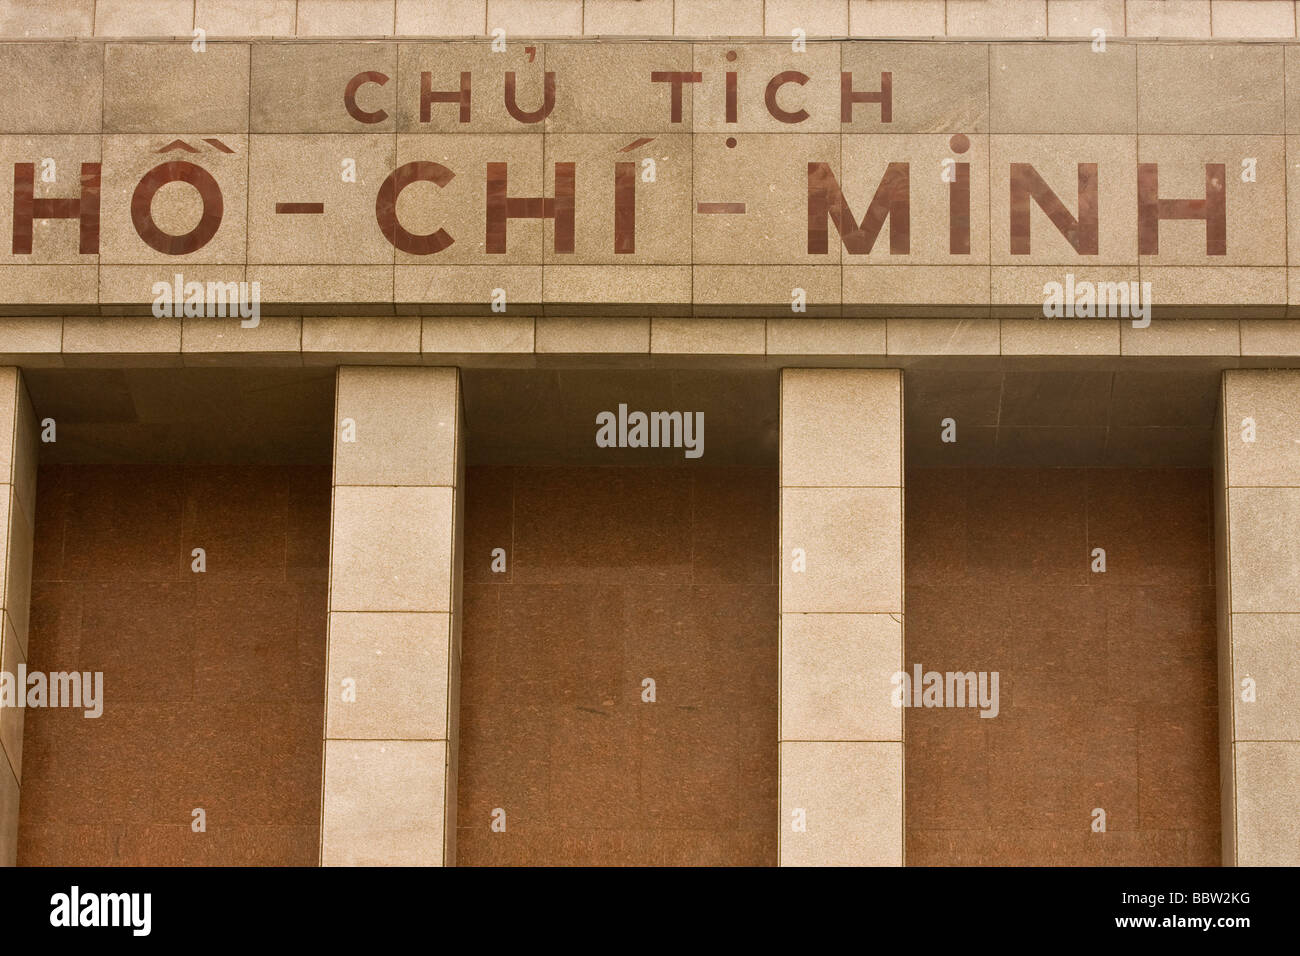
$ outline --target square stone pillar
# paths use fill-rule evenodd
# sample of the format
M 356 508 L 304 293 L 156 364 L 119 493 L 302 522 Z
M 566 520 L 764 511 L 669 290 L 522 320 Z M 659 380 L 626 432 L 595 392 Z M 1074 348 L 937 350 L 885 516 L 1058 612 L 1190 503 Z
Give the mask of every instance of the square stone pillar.
M 0 670 L 12 676 L 15 695 L 26 694 L 26 688 L 17 686 L 18 668 L 28 660 L 28 630 L 34 532 L 38 434 L 34 411 L 17 367 L 0 367 L 0 519 L 3 523 L 0 542 Z M 23 708 L 0 706 L 0 866 L 15 866 L 22 767 Z
M 460 657 L 461 560 L 464 447 L 459 370 L 454 368 L 398 367 L 340 367 L 337 381 L 321 855 L 322 865 L 452 865 L 454 860 Z
M 1300 866 L 1300 671 L 1300 370 L 1232 370 L 1223 373 L 1215 469 L 1216 545 L 1223 864 Z
M 901 865 L 903 861 L 903 710 L 891 706 L 892 676 L 903 667 L 903 533 L 902 376 L 893 369 L 784 369 L 781 377 L 780 448 L 781 541 L 779 774 L 781 807 L 779 857 L 780 865 Z

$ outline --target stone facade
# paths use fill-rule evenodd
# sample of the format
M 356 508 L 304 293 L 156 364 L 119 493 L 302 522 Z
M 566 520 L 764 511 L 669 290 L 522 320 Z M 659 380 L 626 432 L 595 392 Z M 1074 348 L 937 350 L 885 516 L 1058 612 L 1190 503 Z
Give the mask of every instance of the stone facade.
M 158 0 L 0 0 L 0 305 L 0 486 L 8 491 L 0 585 L 0 863 L 399 865 L 598 863 L 842 865 L 973 864 L 1293 865 L 1299 861 L 1295 521 L 1300 284 L 1290 260 L 1300 229 L 1297 3 L 1274 0 Z M 17 674 L 103 677 L 102 717 L 17 693 Z

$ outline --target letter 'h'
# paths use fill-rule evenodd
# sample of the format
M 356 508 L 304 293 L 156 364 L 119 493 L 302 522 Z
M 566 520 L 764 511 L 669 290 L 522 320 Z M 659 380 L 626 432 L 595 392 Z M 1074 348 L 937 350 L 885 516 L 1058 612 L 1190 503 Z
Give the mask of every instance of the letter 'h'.
M 33 163 L 14 163 L 14 196 L 12 250 L 13 255 L 31 255 L 33 248 L 33 223 L 35 219 L 78 218 L 79 222 L 79 254 L 98 254 L 99 248 L 101 163 L 81 163 L 81 194 L 79 198 L 34 198 L 35 167 Z
M 512 218 L 554 219 L 554 252 L 559 253 L 574 253 L 576 164 L 572 162 L 556 162 L 555 167 L 555 197 L 516 198 L 507 196 L 507 163 L 490 161 L 487 166 L 486 252 L 502 254 L 507 251 L 506 237 L 508 220 Z

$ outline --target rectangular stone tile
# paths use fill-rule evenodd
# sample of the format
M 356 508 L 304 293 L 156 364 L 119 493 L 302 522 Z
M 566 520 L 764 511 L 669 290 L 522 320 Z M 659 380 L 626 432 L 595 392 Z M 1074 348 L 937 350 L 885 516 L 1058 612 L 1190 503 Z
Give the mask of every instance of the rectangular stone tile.
M 547 316 L 536 319 L 536 350 L 540 353 L 649 353 L 650 333 L 650 320 L 646 318 L 568 318 Z
M 988 136 L 963 137 L 919 134 L 915 135 L 846 135 L 842 137 L 842 176 L 836 177 L 853 223 L 844 222 L 843 233 L 830 222 L 813 222 L 813 209 L 808 212 L 808 232 L 824 227 L 831 251 L 840 246 L 845 264 L 887 263 L 892 265 L 917 264 L 966 265 L 989 262 L 989 223 Z M 905 181 L 910 198 L 908 210 L 894 209 L 874 239 L 859 224 L 865 223 L 868 208 L 876 198 L 883 202 L 890 191 L 901 190 Z M 966 230 L 956 227 L 952 185 L 941 178 L 946 160 L 952 160 L 951 176 L 966 176 L 966 202 L 957 201 L 958 216 L 966 218 Z M 938 173 L 913 182 L 910 170 L 905 175 L 889 157 L 906 154 L 913 170 L 925 169 Z
M 902 482 L 902 375 L 894 369 L 786 369 L 781 376 L 781 483 L 783 487 L 900 487 Z
M 1109 315 L 1113 320 L 1146 322 L 1153 315 L 1152 297 L 1144 297 L 1137 265 L 1117 265 L 1098 267 L 1087 265 L 994 266 L 992 270 L 992 314 L 1003 319 L 1040 319 L 1072 323 L 1091 320 L 1099 315 Z
M 335 364 L 346 355 L 358 359 L 370 356 L 372 362 L 382 361 L 388 363 L 405 361 L 414 364 L 418 361 L 421 334 L 419 317 L 403 317 L 305 316 L 302 320 L 302 348 L 306 364 Z
M 958 828 L 964 826 L 985 827 L 990 813 L 990 788 L 986 768 L 989 761 L 986 727 L 988 722 L 972 714 L 946 710 L 912 710 L 907 713 L 908 746 L 915 753 L 927 753 L 929 760 L 907 760 L 905 783 L 908 801 L 908 864 L 923 865 L 912 852 L 916 828 L 933 826 Z M 915 658 L 917 652 L 909 648 L 909 653 Z
M 493 53 L 489 44 L 480 41 L 404 42 L 398 48 L 398 72 L 397 129 L 405 133 L 472 132 L 476 133 L 542 131 L 550 98 L 558 103 L 560 86 L 575 82 L 576 78 L 556 75 L 551 98 L 546 94 L 546 74 L 552 71 L 545 61 L 545 51 L 524 43 L 508 43 L 505 52 Z M 514 86 L 513 100 L 505 95 L 509 84 Z M 512 101 L 519 116 L 512 115 L 508 105 Z
M 557 195 L 544 185 L 542 137 L 525 135 L 485 135 L 471 139 L 436 135 L 398 134 L 396 154 L 367 191 L 357 196 L 369 202 L 368 218 L 376 219 L 376 203 L 366 197 L 375 195 L 388 169 L 416 162 L 428 162 L 432 156 L 455 175 L 441 184 L 421 181 L 410 184 L 395 197 L 393 220 L 381 222 L 373 232 L 400 264 L 427 263 L 438 266 L 458 264 L 536 264 L 542 259 L 548 221 L 537 217 L 506 217 L 504 207 L 490 225 L 485 195 L 498 185 L 505 189 L 507 208 L 510 198 L 525 199 Z M 429 175 L 445 176 L 436 170 Z
M 16 866 L 17 858 L 17 841 L 19 810 L 19 786 L 12 770 L 6 762 L 0 762 L 0 866 Z
M 725 5 L 720 5 L 709 0 L 674 0 L 674 34 L 678 36 L 699 37 L 725 36 L 736 37 L 754 37 L 763 35 L 763 0 L 735 0 Z
M 549 134 L 546 138 L 543 186 L 536 192 L 526 178 L 516 186 L 512 175 L 510 195 L 561 197 L 555 180 L 563 169 L 572 169 L 578 199 L 572 220 L 560 221 L 559 217 L 541 220 L 543 262 L 549 264 L 690 264 L 692 257 L 692 138 L 683 134 L 660 135 L 636 153 L 620 154 L 620 149 L 629 142 L 626 135 Z M 642 182 L 645 158 L 654 164 L 653 182 Z M 511 234 L 523 226 L 523 220 L 513 220 L 508 227 Z M 482 185 L 475 194 L 476 206 L 482 209 Z M 505 159 L 509 154 L 502 148 L 492 155 Z M 458 216 L 452 221 L 475 221 L 475 217 Z M 515 135 L 502 140 L 533 139 Z
M 392 36 L 395 24 L 395 0 L 298 0 L 296 30 L 298 37 L 349 36 Z
M 1228 375 L 1220 378 L 1211 444 L 1214 545 L 1213 560 L 1216 595 L 1216 690 L 1218 713 L 1218 733 L 1221 839 L 1223 863 L 1230 865 L 1235 863 L 1235 800 L 1231 797 L 1235 791 L 1233 742 L 1234 711 L 1237 695 L 1231 670 L 1231 639 L 1232 607 L 1231 588 L 1232 566 L 1228 553 L 1228 481 L 1226 471 L 1226 443 L 1228 439 L 1226 424 Z
M 1300 172 L 1292 162 L 1287 168 L 1287 208 L 1286 217 L 1287 229 L 1288 263 L 1291 259 L 1300 255 L 1300 222 L 1295 221 L 1300 217 L 1300 209 L 1295 208 L 1297 201 L 1292 196 L 1293 191 L 1300 188 Z M 1287 150 L 1300 150 L 1300 137 L 1288 136 L 1285 141 Z M 1300 83 L 1300 73 L 1294 78 Z M 1295 58 L 1300 59 L 1300 54 Z
M 1093 30 L 1102 29 L 1107 39 L 1125 36 L 1125 0 L 1048 0 L 1048 37 L 1082 37 L 1093 39 Z
M 334 466 L 334 485 L 415 486 L 452 486 L 455 478 L 459 385 L 458 372 L 453 368 L 370 368 L 344 367 L 339 370 L 335 415 L 339 423 L 349 418 L 355 425 L 355 440 L 336 443 Z
M 892 705 L 893 676 L 903 668 L 902 625 L 889 614 L 783 614 L 781 620 L 781 741 L 902 741 L 903 710 Z
M 775 559 L 778 477 L 773 469 L 722 467 L 710 473 L 696 469 L 693 486 L 692 579 L 698 585 L 742 588 L 775 585 Z M 722 617 L 732 614 L 733 602 L 761 599 L 761 606 L 745 612 L 743 622 L 738 622 L 741 632 L 755 635 L 776 619 L 776 595 L 774 587 L 765 592 L 721 590 L 709 603 Z M 742 665 L 752 679 L 775 683 L 777 676 L 771 666 L 769 633 L 762 639 L 764 650 Z M 775 723 L 775 707 L 771 713 Z
M 1113 134 L 1136 133 L 1136 104 L 1135 45 L 1121 44 L 1109 45 L 1105 53 L 1094 52 L 1090 41 L 1076 44 L 993 44 L 989 69 L 992 124 L 997 133 L 1045 134 L 1050 133 Z
M 590 471 L 580 493 L 560 494 L 561 489 L 575 489 L 575 476 L 563 469 L 548 469 L 518 477 L 515 487 L 514 581 L 520 584 L 558 586 L 585 581 L 591 584 L 619 585 L 638 580 L 659 585 L 686 585 L 692 580 L 691 531 L 687 517 L 691 510 L 692 479 L 683 469 L 628 469 L 619 484 L 598 481 Z M 610 611 L 608 604 L 594 604 L 590 594 L 579 599 L 573 591 L 556 590 L 544 603 L 580 620 L 588 620 L 603 634 L 608 628 L 593 622 L 605 620 Z M 630 495 L 654 505 L 654 510 L 620 517 L 621 533 L 594 537 L 587 528 L 607 525 L 619 511 L 617 502 Z M 597 407 L 622 397 L 615 383 L 628 377 L 611 373 L 604 388 L 595 387 L 575 405 L 579 408 Z M 607 650 L 603 672 L 611 681 L 622 655 L 621 644 L 599 640 Z M 565 593 L 580 601 L 581 610 L 565 606 Z M 595 421 L 583 413 L 569 419 L 580 423 Z M 595 432 L 580 424 L 585 444 Z
M 236 357 L 250 364 L 274 364 L 301 365 L 301 319 L 297 317 L 268 316 L 259 318 L 255 327 L 241 324 L 252 319 L 228 318 L 182 318 L 182 351 L 186 365 L 229 364 Z
M 448 744 L 442 741 L 369 741 L 327 740 L 325 745 L 324 808 L 321 832 L 321 863 L 327 866 L 407 865 L 412 867 L 443 864 L 445 815 L 444 810 Z
M 764 4 L 764 33 L 768 36 L 791 37 L 793 30 L 802 30 L 806 37 L 848 37 L 848 0 L 767 0 Z
M 650 346 L 652 354 L 763 354 L 765 345 L 765 330 L 763 320 L 759 319 L 652 318 Z
M 788 44 L 719 42 L 694 44 L 694 70 L 702 80 L 689 86 L 694 103 L 693 126 L 695 133 L 735 134 L 750 133 L 837 133 L 840 125 L 840 45 L 835 43 L 808 42 L 803 52 L 794 52 Z M 728 105 L 728 83 L 735 82 L 734 112 Z
M 34 358 L 42 353 L 52 355 L 61 351 L 63 322 L 62 317 L 39 317 L 0 318 L 0 356 L 30 356 Z
M 694 148 L 694 172 L 693 259 L 698 264 L 795 264 L 806 263 L 831 264 L 840 262 L 840 244 L 827 216 L 829 233 L 825 251 L 810 251 L 809 163 L 823 164 L 840 182 L 840 137 L 829 134 L 809 134 L 794 138 L 786 135 L 754 133 L 738 137 L 735 148 L 728 148 L 719 134 L 696 134 Z M 743 204 L 743 212 L 710 212 L 718 203 Z M 874 180 L 868 193 L 857 200 L 861 217 L 876 187 Z M 888 235 L 878 236 L 877 247 L 890 248 Z M 845 184 L 845 195 L 858 196 Z M 766 175 L 754 176 L 753 171 L 761 168 Z
M 758 316 L 837 316 L 840 312 L 840 268 L 832 265 L 769 266 L 731 265 L 705 265 L 692 268 L 693 313 L 698 316 L 731 315 Z
M 485 34 L 487 0 L 396 0 L 396 35 L 404 36 L 480 36 Z
M 1283 133 L 1283 51 L 1280 46 L 1265 44 L 1207 45 L 1143 44 L 1138 47 L 1137 73 L 1138 85 L 1138 130 L 1143 133 L 1175 133 L 1185 136 L 1196 133 L 1241 134 Z M 1187 78 L 1195 76 L 1197 81 L 1191 86 Z
M 1289 309 L 1284 304 L 1290 270 L 1279 267 L 1174 267 L 1142 266 L 1141 273 L 1143 283 L 1149 282 L 1154 324 L 1171 317 L 1216 317 L 1224 314 L 1224 306 L 1234 306 L 1233 313 L 1245 319 L 1279 317 Z
M 204 29 L 209 37 L 238 37 L 291 36 L 295 33 L 296 0 L 195 0 L 195 27 Z
M 93 265 L 0 265 L 0 285 L 5 288 L 8 305 L 0 308 L 0 312 L 17 313 L 31 313 L 37 311 L 61 311 L 69 305 L 94 307 L 97 300 L 97 267 Z
M 1283 740 L 1300 741 L 1300 715 L 1293 706 L 1294 697 L 1291 691 L 1300 681 L 1300 642 L 1296 638 L 1296 627 L 1300 620 L 1296 614 L 1233 614 L 1232 643 L 1233 688 L 1241 688 L 1244 680 L 1250 678 L 1256 683 L 1256 701 L 1243 703 L 1239 698 L 1234 708 L 1234 740 L 1274 741 Z
M 851 122 L 840 125 L 845 132 L 934 133 L 985 134 L 989 128 L 989 48 L 983 44 L 887 43 L 855 42 L 841 45 L 842 71 L 851 74 L 853 93 L 876 95 L 883 94 L 882 74 L 888 73 L 890 89 L 888 120 L 882 103 L 875 101 L 851 102 Z M 909 12 L 908 36 L 933 32 L 920 26 L 929 19 L 922 14 L 914 20 Z M 864 6 L 869 10 L 886 6 L 874 0 Z M 941 3 L 937 35 L 943 36 Z M 859 5 L 854 2 L 855 18 Z
M 1234 745 L 1236 772 L 1236 863 L 1240 866 L 1294 865 L 1300 845 L 1300 789 L 1289 784 L 1300 775 L 1300 742 L 1290 741 L 1242 742 Z
M 230 282 L 241 279 L 248 241 L 246 223 L 247 202 L 248 136 L 213 130 L 196 135 L 166 133 L 107 135 L 103 137 L 103 183 L 101 197 L 100 262 L 115 264 L 156 264 L 157 281 L 173 282 L 175 273 L 185 274 L 190 263 L 226 263 L 232 265 Z M 182 151 L 166 154 L 197 167 L 200 172 L 158 169 L 166 160 L 157 151 L 178 140 L 190 143 L 201 152 L 196 157 Z M 137 220 L 136 203 L 151 196 L 143 230 Z M 222 149 L 208 143 L 207 138 L 221 144 Z
M 1300 543 L 1286 530 L 1300 525 L 1300 488 L 1272 487 L 1237 487 L 1228 490 L 1228 533 L 1231 544 L 1232 608 L 1234 614 L 1246 612 L 1285 612 L 1300 606 Z
M 248 212 L 249 219 L 248 262 L 257 263 L 320 265 L 393 263 L 396 250 L 375 223 L 375 195 L 395 164 L 395 149 L 392 135 L 260 135 L 250 136 Z M 276 212 L 279 203 L 315 202 L 323 204 L 322 214 L 305 215 Z M 343 181 L 340 170 L 346 159 L 355 162 L 356 182 Z M 294 176 L 286 181 L 284 163 L 293 162 Z
M 151 316 L 156 302 L 161 319 L 179 321 L 184 312 L 186 298 L 201 297 L 202 310 L 216 316 L 224 309 L 224 316 L 240 315 L 241 304 L 248 313 L 255 297 L 252 285 L 241 288 L 240 283 L 246 282 L 246 268 L 241 264 L 218 264 L 194 262 L 189 264 L 118 264 L 102 266 L 99 271 L 98 301 L 101 315 Z M 176 288 L 179 280 L 181 291 L 181 305 L 176 304 Z M 256 297 L 259 301 L 272 298 L 259 292 Z M 199 302 L 190 305 L 191 311 L 200 307 Z
M 331 609 L 338 611 L 450 611 L 453 490 L 449 487 L 431 488 L 345 487 L 335 487 L 333 528 Z
M 1121 355 L 1178 355 L 1182 356 L 1201 355 L 1237 355 L 1239 348 L 1239 331 L 1235 320 L 1221 321 L 1194 319 L 1171 319 L 1162 321 L 1155 319 L 1148 328 L 1133 328 L 1131 321 L 1120 321 Z
M 367 613 L 335 613 L 330 615 L 328 696 L 326 703 L 326 739 L 447 740 L 448 727 L 448 661 L 450 650 L 449 614 Z M 338 690 L 349 677 L 355 682 L 356 700 L 343 701 Z
M 1136 264 L 1137 238 L 1133 210 L 1136 188 L 1137 137 L 1129 135 L 1092 135 L 1085 137 L 991 136 L 990 152 L 993 171 L 989 188 L 992 260 L 997 265 L 1070 264 L 1078 273 L 1100 264 Z M 1013 209 L 1013 184 L 1017 201 Z
M 1296 36 L 1296 23 L 1295 6 L 1293 0 L 1257 0 L 1251 3 L 1229 2 L 1222 0 L 1211 0 L 1212 31 L 1215 38 L 1259 38 L 1292 37 Z
M 138 0 L 97 0 L 95 7 L 95 36 L 117 37 L 189 36 L 193 26 L 194 0 L 151 0 L 145 3 Z
M 556 73 L 554 109 L 545 120 L 545 131 L 582 133 L 615 132 L 626 134 L 605 150 L 614 160 L 635 160 L 639 165 L 643 156 L 656 156 L 664 141 L 656 136 L 654 144 L 630 154 L 618 154 L 628 144 L 658 132 L 690 133 L 695 113 L 696 85 L 683 82 L 677 104 L 679 116 L 674 114 L 674 82 L 652 79 L 655 73 L 670 75 L 692 72 L 693 46 L 686 43 L 567 43 L 559 40 L 545 45 L 545 70 Z M 530 110 L 540 97 L 531 93 L 526 99 L 521 86 L 518 102 Z M 486 100 L 491 111 L 502 112 L 500 96 Z M 647 4 L 619 4 L 635 12 Z M 706 113 L 719 112 L 722 108 L 710 102 Z M 456 85 L 447 79 L 447 89 Z M 535 68 L 522 72 L 525 77 Z
M 1037 319 L 1002 319 L 1001 324 L 1001 352 L 1005 355 L 1116 355 L 1120 354 L 1120 333 L 1118 321 L 1113 319 L 1087 319 L 1065 320 Z
M 8 705 L 0 710 L 0 753 L 8 759 L 8 767 L 2 769 L 7 772 L 11 769 L 17 780 L 21 783 L 23 731 L 25 708 Z M 0 636 L 0 672 L 13 676 L 9 679 L 16 681 L 20 664 L 25 664 L 27 659 L 7 614 L 3 618 L 3 632 Z M 4 829 L 6 822 L 0 817 L 0 830 Z M 25 695 L 28 690 L 24 687 L 17 692 Z
M 0 6 L 0 37 L 51 37 L 56 38 L 92 36 L 94 31 L 94 14 L 95 0 L 67 0 L 53 9 L 46 0 L 8 0 Z
M 63 352 L 70 353 L 176 353 L 179 360 L 182 321 L 179 317 L 158 319 L 151 317 L 124 318 L 104 317 L 70 317 L 63 319 Z
M 1285 108 L 1286 132 L 1291 133 L 1300 132 L 1300 91 L 1296 85 L 1300 80 L 1300 53 L 1293 44 L 1288 44 L 1283 47 L 1284 53 L 1284 83 L 1286 87 Z
M 27 43 L 7 42 L 0 46 L 0 71 L 13 85 L 0 121 L 0 133 L 95 133 L 101 130 L 104 47 L 91 43 Z M 59 22 L 59 15 L 44 5 L 40 16 L 31 19 L 49 23 Z M 0 10 L 0 36 L 24 36 L 3 29 L 4 10 Z
M 1300 372 L 1280 369 L 1261 371 L 1229 369 L 1224 374 L 1225 455 L 1227 480 L 1229 486 L 1300 486 L 1300 462 L 1296 462 L 1295 445 L 1300 436 L 1300 409 L 1296 408 L 1295 397 L 1300 386 Z M 1244 440 L 1247 418 L 1253 423 L 1252 440 Z
M 991 319 L 889 319 L 887 323 L 888 355 L 920 354 L 971 355 L 997 355 L 1000 351 L 998 321 Z
M 922 36 L 943 37 L 946 33 L 944 0 L 849 0 L 850 35 L 856 37 Z
M 1210 576 L 1211 519 L 1205 498 L 1209 489 L 1208 474 L 1179 469 L 1107 473 L 1094 469 L 1088 476 L 1088 535 L 1099 546 L 1108 546 L 1107 573 L 1131 586 L 1185 588 L 1184 596 L 1175 598 L 1173 591 L 1161 598 L 1168 603 L 1160 626 L 1148 623 L 1160 613 L 1157 602 L 1136 594 L 1134 603 L 1111 602 L 1108 620 L 1112 629 L 1127 630 L 1145 650 L 1133 651 L 1109 645 L 1107 651 L 1113 662 L 1132 672 L 1167 667 L 1171 685 L 1177 681 L 1178 667 L 1184 663 L 1213 664 L 1213 599 L 1207 587 Z M 1197 695 L 1189 692 L 1183 699 L 1192 702 Z M 1127 405 L 1130 393 L 1126 391 L 1120 404 Z M 1124 655 L 1144 656 L 1135 662 Z M 1211 695 L 1203 694 L 1206 705 Z
M 4 223 L 5 241 L 0 242 L 0 266 L 13 264 L 36 265 L 59 263 L 93 264 L 98 262 L 102 232 L 107 225 L 95 201 L 97 193 L 102 204 L 104 188 L 100 137 L 96 135 L 0 135 L 0 154 L 6 158 L 8 187 L 0 190 L 0 223 Z M 30 177 L 33 205 L 30 225 L 15 209 L 15 184 L 21 176 L 24 186 Z M 60 211 L 41 207 L 42 200 L 80 199 L 77 214 L 52 218 L 40 214 Z M 30 235 L 29 251 L 15 252 L 14 239 Z M 41 293 L 46 297 L 56 291 L 54 287 Z M 20 165 L 30 165 L 30 170 L 20 169 Z M 70 301 L 55 298 L 50 301 Z
M 103 128 L 107 132 L 136 133 L 157 131 L 181 133 L 188 132 L 214 134 L 248 132 L 249 44 L 218 42 L 207 43 L 203 52 L 195 52 L 188 41 L 166 43 L 111 43 L 104 46 Z
M 543 267 L 519 265 L 397 265 L 394 270 L 392 295 L 399 311 L 429 315 L 465 316 L 479 314 L 536 315 L 543 300 Z
M 886 350 L 886 321 L 881 319 L 799 318 L 767 319 L 767 355 L 884 355 Z
M 894 742 L 821 743 L 800 741 L 780 743 L 781 786 L 780 863 L 785 866 L 901 866 L 903 861 L 902 744 Z M 794 829 L 802 821 L 803 830 Z
M 569 37 L 582 35 L 582 0 L 558 0 L 542 5 L 526 0 L 488 0 L 488 30 L 504 29 L 508 36 L 527 38 L 553 36 Z
M 262 133 L 366 133 L 393 132 L 396 123 L 398 48 L 396 43 L 259 43 L 252 46 L 250 82 L 250 131 Z M 350 114 L 342 96 L 351 82 L 364 74 L 373 74 L 369 82 L 359 83 L 354 95 L 357 117 Z
M 1209 38 L 1211 34 L 1210 0 L 1181 0 L 1177 3 L 1170 3 L 1166 0 L 1126 0 L 1127 35 L 1131 37 L 1196 38 Z
M 671 36 L 673 32 L 673 0 L 641 0 L 637 3 L 629 4 L 620 0 L 585 0 L 583 7 L 583 34 L 589 36 Z
M 1300 327 L 1294 321 L 1287 319 L 1245 319 L 1240 322 L 1242 356 L 1281 356 L 1300 354 Z
M 990 269 L 986 266 L 930 266 L 846 265 L 842 268 L 842 314 L 846 316 L 883 316 L 889 318 L 904 316 L 942 317 L 957 316 L 987 317 L 989 313 L 990 289 Z
M 1288 268 L 1286 272 L 1287 276 L 1287 303 L 1286 314 L 1289 318 L 1300 315 L 1300 269 Z
M 1284 265 L 1286 222 L 1275 211 L 1286 206 L 1285 157 L 1282 136 L 1145 136 L 1139 137 L 1138 162 L 1157 166 L 1149 182 L 1153 200 L 1213 200 L 1217 208 L 1221 195 L 1224 220 L 1211 231 L 1205 219 L 1161 219 L 1146 241 L 1138 241 L 1141 262 L 1163 266 L 1193 265 Z M 1243 182 L 1243 157 L 1255 159 L 1256 182 Z M 1227 181 L 1214 189 L 1221 171 Z
M 902 534 L 901 489 L 879 488 L 788 488 L 782 490 L 782 612 L 901 612 L 901 542 Z M 792 569 L 795 548 L 805 551 L 807 570 L 795 573 Z
M 947 0 L 947 34 L 952 37 L 969 36 L 1032 38 L 1044 37 L 1047 33 L 1047 13 L 1046 0 Z
M 451 353 L 457 354 L 474 353 L 531 353 L 534 349 L 534 324 L 541 319 L 525 316 L 496 316 L 467 319 L 446 317 L 426 317 L 422 319 L 422 334 L 421 349 L 426 356 Z
M 14 638 L 24 658 L 29 656 L 30 595 L 32 584 L 33 538 L 33 524 L 27 510 L 17 498 L 13 485 L 0 486 L 0 512 L 8 515 L 1 566 L 4 570 L 3 592 L 6 639 Z M 16 775 L 21 779 L 21 766 L 15 766 Z M 12 634 L 7 633 L 12 622 Z

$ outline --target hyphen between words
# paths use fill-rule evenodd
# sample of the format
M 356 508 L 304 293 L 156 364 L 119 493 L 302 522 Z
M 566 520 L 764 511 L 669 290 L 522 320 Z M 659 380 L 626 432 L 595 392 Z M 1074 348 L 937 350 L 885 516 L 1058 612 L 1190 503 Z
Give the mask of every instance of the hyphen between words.
M 455 245 L 460 235 L 490 255 L 508 256 L 508 223 L 517 219 L 551 220 L 555 255 L 575 254 L 579 222 L 618 256 L 637 254 L 638 194 L 653 203 L 673 194 L 638 185 L 656 180 L 624 150 L 579 164 L 562 156 L 568 147 L 560 139 L 546 147 L 554 154 L 552 195 L 521 195 L 511 188 L 511 162 L 486 161 L 481 205 L 472 220 L 415 233 L 400 221 L 398 200 L 406 188 L 418 183 L 446 189 L 458 175 L 450 164 L 419 158 L 399 165 L 381 179 L 373 206 L 378 233 L 400 252 L 432 257 Z M 818 137 L 790 137 L 785 154 L 806 156 L 804 183 L 772 182 L 771 190 L 805 189 L 806 254 L 830 255 L 832 225 L 848 255 L 869 255 L 888 222 L 888 256 L 912 255 L 911 207 L 913 187 L 929 192 L 946 191 L 948 256 L 972 256 L 972 164 L 959 158 L 971 149 L 971 138 L 959 132 L 947 138 L 953 156 L 921 159 L 927 168 L 916 175 L 904 150 L 920 148 L 892 137 L 870 136 L 844 145 L 843 169 L 838 174 Z M 140 177 L 131 199 L 132 224 L 142 243 L 169 257 L 190 255 L 204 248 L 220 232 L 226 205 L 219 177 L 236 175 L 228 163 L 211 172 L 199 156 L 162 161 Z M 1076 162 L 1075 181 L 1048 182 L 1030 162 L 1008 163 L 1009 214 L 1005 236 L 1011 256 L 1031 255 L 1031 207 L 1036 206 L 1078 257 L 1101 255 L 1100 163 Z M 1166 160 L 1176 175 L 1204 172 L 1204 191 L 1200 195 L 1162 196 L 1159 163 L 1136 163 L 1136 201 L 1113 204 L 1126 216 L 1136 209 L 1137 254 L 1159 256 L 1161 222 L 1193 219 L 1203 224 L 1206 256 L 1227 256 L 1227 163 Z M 33 255 L 34 220 L 80 219 L 79 253 L 99 254 L 101 162 L 81 162 L 80 197 L 35 197 L 35 163 L 14 163 L 13 255 Z M 880 131 L 887 132 L 893 116 L 893 74 L 880 72 L 879 90 L 857 90 L 852 72 L 841 76 L 841 123 L 878 116 Z M 152 214 L 157 191 L 175 182 L 197 193 L 202 209 L 191 231 L 175 235 L 161 228 Z M 425 72 L 420 102 L 422 122 L 434 108 L 459 112 L 459 123 L 469 123 L 472 73 L 464 72 L 459 90 L 434 91 Z M 358 106 L 358 91 L 390 80 L 382 71 L 365 71 L 351 78 L 343 98 L 349 115 L 361 128 L 388 119 L 388 111 Z M 776 120 L 795 126 L 809 118 L 808 111 L 778 105 L 788 86 L 804 86 L 811 79 L 796 70 L 775 75 L 767 88 L 766 107 Z M 506 73 L 506 110 L 524 128 L 542 123 L 555 107 L 556 76 L 547 72 L 542 106 L 526 112 L 515 103 L 514 72 Z M 651 71 L 648 81 L 672 89 L 671 123 L 683 123 L 681 104 L 683 85 L 701 82 L 700 72 Z M 463 163 L 475 165 L 489 143 L 469 132 L 439 146 L 445 160 L 463 148 Z M 868 179 L 878 176 L 874 190 L 855 185 L 847 196 L 839 179 L 863 166 Z M 610 202 L 610 220 L 576 212 L 579 204 Z M 736 240 L 764 234 L 772 227 L 749 221 L 737 229 Z M 681 210 L 708 215 L 714 205 L 744 207 L 745 203 L 692 203 Z M 436 210 L 436 195 L 426 187 L 417 201 Z M 735 122 L 736 106 L 732 89 L 727 104 L 727 122 Z M 277 203 L 277 207 L 310 206 L 324 214 L 324 203 Z M 1248 158 L 1242 181 L 1254 182 L 1254 159 Z M 532 255 L 515 250 L 513 260 L 531 261 Z M 850 158 L 849 146 L 867 153 L 862 159 Z M 627 148 L 654 141 L 654 136 L 635 139 Z M 1072 186 L 1076 215 L 1065 203 Z M 700 154 L 694 162 L 708 162 L 710 154 Z M 172 292 L 173 309 L 182 299 Z

